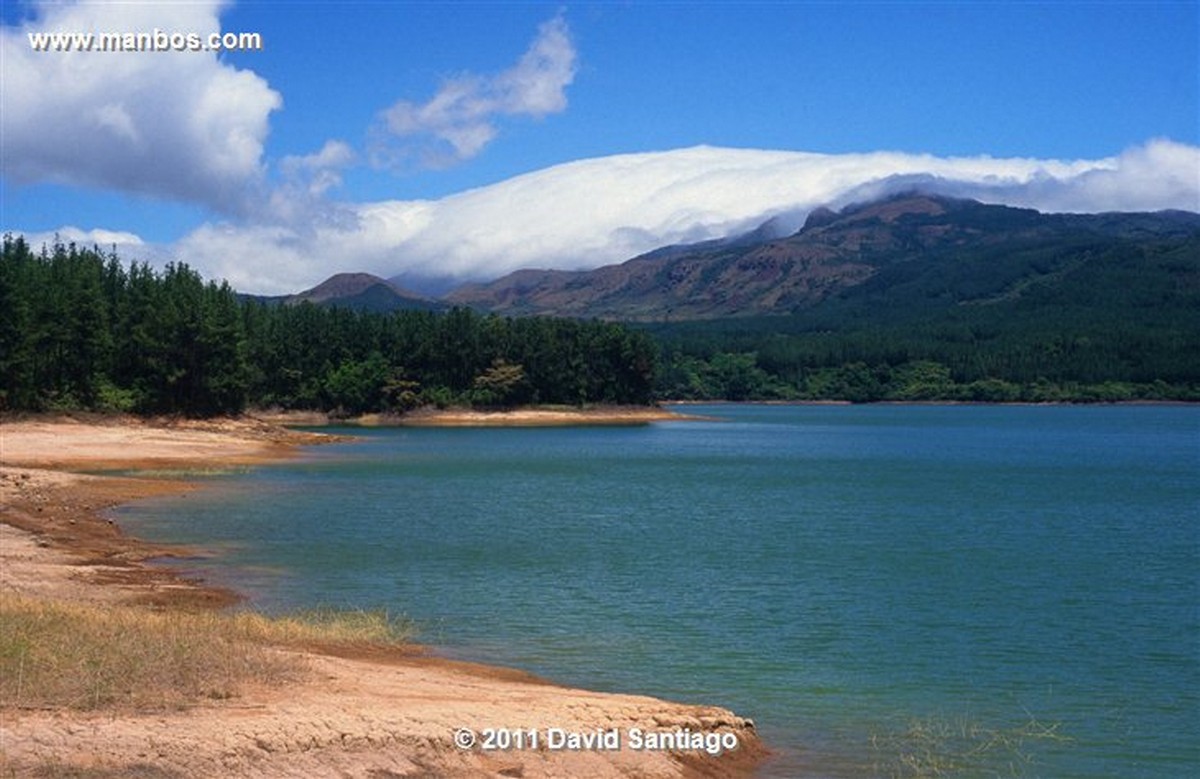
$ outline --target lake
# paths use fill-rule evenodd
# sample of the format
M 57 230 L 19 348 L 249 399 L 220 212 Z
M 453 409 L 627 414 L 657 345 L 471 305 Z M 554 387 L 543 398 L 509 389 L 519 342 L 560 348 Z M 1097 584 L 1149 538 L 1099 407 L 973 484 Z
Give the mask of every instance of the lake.
M 198 546 L 211 554 L 188 570 L 243 592 L 254 607 L 273 611 L 321 605 L 385 608 L 418 621 L 422 640 L 455 657 L 518 667 L 566 684 L 726 706 L 753 719 L 777 756 L 762 775 L 826 777 L 921 776 L 1174 777 L 1200 770 L 1200 408 L 1174 406 L 712 406 L 685 408 L 708 419 L 619 428 L 463 429 L 354 429 L 354 442 L 314 448 L 302 459 L 212 479 L 199 494 L 134 503 L 115 512 L 121 526 L 137 536 Z

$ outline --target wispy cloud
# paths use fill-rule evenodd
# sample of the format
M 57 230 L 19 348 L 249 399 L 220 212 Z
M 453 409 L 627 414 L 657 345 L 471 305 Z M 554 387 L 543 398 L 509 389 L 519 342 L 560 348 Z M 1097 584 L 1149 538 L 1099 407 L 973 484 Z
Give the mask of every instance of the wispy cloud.
M 37 4 L 37 18 L 0 29 L 0 44 L 5 52 L 1 78 L 6 109 L 0 114 L 0 133 L 3 137 L 2 173 L 18 183 L 54 182 L 147 195 L 200 204 L 224 214 L 238 214 L 261 188 L 265 171 L 262 156 L 271 113 L 282 106 L 282 99 L 260 76 L 222 62 L 214 52 L 135 52 L 104 54 L 84 52 L 34 52 L 29 45 L 26 33 L 169 28 L 205 34 L 221 30 L 218 15 L 225 3 L 218 0 L 199 0 L 185 4 L 97 3 Z
M 347 143 L 339 140 L 328 140 L 319 151 L 306 155 L 289 155 L 280 160 L 279 169 L 290 183 L 301 187 L 311 196 L 322 196 L 329 190 L 341 185 L 342 181 L 341 171 L 355 162 L 357 155 Z
M 282 158 L 276 166 L 279 176 L 268 195 L 243 214 L 243 221 L 248 224 L 275 225 L 289 225 L 296 229 L 307 229 L 310 234 L 320 225 L 335 225 L 342 229 L 350 229 L 357 222 L 353 210 L 333 199 L 333 193 L 343 184 L 343 171 L 357 163 L 360 157 L 345 141 L 330 139 L 318 151 L 305 155 L 289 155 Z
M 401 100 L 382 112 L 375 130 L 374 159 L 384 165 L 444 167 L 476 156 L 499 135 L 498 120 L 504 117 L 525 116 L 539 119 L 567 108 L 566 89 L 575 77 L 577 55 L 566 20 L 560 15 L 543 23 L 530 47 L 513 67 L 494 75 L 467 74 L 445 80 L 438 92 L 424 104 Z

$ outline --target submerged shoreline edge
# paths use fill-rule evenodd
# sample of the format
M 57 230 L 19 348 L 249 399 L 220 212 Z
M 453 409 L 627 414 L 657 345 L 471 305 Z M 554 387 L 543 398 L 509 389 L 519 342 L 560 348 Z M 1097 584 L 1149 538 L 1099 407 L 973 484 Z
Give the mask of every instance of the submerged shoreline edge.
M 242 701 L 225 705 L 209 703 L 153 721 L 136 713 L 0 710 L 0 767 L 18 774 L 44 764 L 116 767 L 127 757 L 144 766 L 146 755 L 134 745 L 149 738 L 167 744 L 149 764 L 187 776 L 209 775 L 215 767 L 241 775 L 268 776 L 287 774 L 298 764 L 312 770 L 364 771 L 421 769 L 449 776 L 549 776 L 581 773 L 596 776 L 750 776 L 769 755 L 750 721 L 717 707 L 673 703 L 643 696 L 593 692 L 560 686 L 514 669 L 449 660 L 417 651 L 404 653 L 334 656 L 313 651 L 307 659 L 321 674 L 342 684 L 336 696 L 345 707 L 350 677 L 376 680 L 375 689 L 356 689 L 357 697 L 374 696 L 390 736 L 309 733 L 324 700 L 311 682 L 299 682 L 285 702 L 275 694 L 248 693 Z M 56 601 L 149 606 L 156 609 L 224 608 L 241 600 L 240 594 L 199 581 L 152 560 L 190 555 L 188 548 L 147 542 L 125 534 L 103 511 L 147 496 L 186 493 L 196 488 L 187 473 L 275 463 L 298 455 L 304 446 L 339 440 L 336 436 L 285 429 L 261 419 L 151 422 L 128 418 L 79 420 L 67 417 L 0 421 L 0 596 L 20 595 Z M 424 704 L 424 720 L 404 716 L 405 702 L 379 695 L 400 684 L 391 677 L 405 676 L 404 690 L 427 683 L 445 695 L 446 710 L 469 687 L 488 700 L 470 701 L 470 711 L 453 713 L 447 722 L 489 725 L 535 732 L 558 730 L 582 733 L 655 729 L 702 734 L 734 734 L 738 749 L 714 755 L 701 749 L 653 750 L 548 749 L 544 738 L 538 750 L 488 752 L 454 745 L 455 730 Z M 253 736 L 248 745 L 210 736 L 231 716 L 243 716 L 247 706 L 263 711 L 263 724 L 287 735 Z M 686 416 L 651 408 L 644 419 L 631 422 L 625 410 L 596 424 L 638 424 Z M 80 728 L 103 720 L 129 737 L 80 738 Z M 293 699 L 310 701 L 303 717 L 289 709 Z M 170 478 L 143 478 L 136 474 L 155 468 Z M 358 729 L 379 730 L 381 722 L 356 722 Z M 131 475 L 94 475 L 107 470 Z

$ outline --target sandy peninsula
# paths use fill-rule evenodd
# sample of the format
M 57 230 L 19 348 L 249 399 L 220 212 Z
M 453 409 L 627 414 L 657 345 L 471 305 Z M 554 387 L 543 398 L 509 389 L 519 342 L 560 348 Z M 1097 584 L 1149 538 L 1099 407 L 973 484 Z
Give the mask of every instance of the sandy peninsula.
M 502 410 L 485 410 L 456 407 L 442 409 L 427 407 L 414 410 L 401 415 L 387 414 L 371 414 L 345 419 L 335 419 L 321 412 L 256 412 L 255 417 L 266 422 L 283 425 L 321 426 L 337 423 L 361 426 L 450 427 L 558 427 L 581 426 L 629 426 L 700 418 L 655 406 L 595 405 L 581 408 L 568 406 L 528 406 Z
M 228 776 L 661 777 L 750 775 L 767 754 L 749 721 L 721 708 L 673 703 L 647 697 L 569 689 L 512 670 L 450 661 L 414 647 L 353 651 L 278 649 L 301 656 L 303 675 L 285 686 L 250 687 L 226 699 L 205 699 L 167 710 L 107 709 L 91 711 L 0 705 L 0 774 L 20 776 Z M 316 434 L 289 431 L 258 421 L 148 423 L 127 419 L 0 421 L 0 598 L 31 597 L 55 601 L 157 609 L 217 608 L 237 600 L 237 595 L 185 580 L 146 561 L 188 552 L 131 539 L 103 515 L 104 509 L 139 497 L 193 489 L 184 479 L 189 472 L 247 466 L 296 455 L 299 446 L 321 440 Z M 83 471 L 155 469 L 157 478 L 89 475 Z M 485 750 L 481 744 L 489 735 L 510 748 Z

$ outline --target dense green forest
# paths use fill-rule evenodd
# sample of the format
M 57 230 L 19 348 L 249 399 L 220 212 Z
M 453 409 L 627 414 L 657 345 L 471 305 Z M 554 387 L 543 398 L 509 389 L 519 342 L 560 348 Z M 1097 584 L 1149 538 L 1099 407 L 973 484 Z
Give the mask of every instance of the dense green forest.
M 98 250 L 58 245 L 35 252 L 20 238 L 5 237 L 0 265 L 0 411 L 89 410 L 208 415 L 240 412 L 249 406 L 323 410 L 347 414 L 406 411 L 423 405 L 497 407 L 531 404 L 649 403 L 655 400 L 1049 401 L 1200 400 L 1200 249 L 1195 240 L 1161 249 L 1111 247 L 1065 273 L 1049 264 L 1055 283 L 980 291 L 978 275 L 956 279 L 950 265 L 897 266 L 814 310 L 786 315 L 643 326 L 543 317 L 511 318 L 464 309 L 380 313 L 306 304 L 288 305 L 243 299 L 226 284 L 207 282 L 185 265 L 173 264 L 160 271 Z M 1148 261 L 1171 273 L 1146 273 Z M 1013 257 L 1006 262 L 1038 262 L 1038 257 Z
M 997 402 L 1200 400 L 1200 236 L 1166 240 L 1094 241 L 1094 245 L 1038 247 L 971 256 L 950 251 L 925 253 L 914 259 L 885 266 L 867 282 L 851 288 L 813 308 L 783 316 L 738 318 L 649 326 L 662 350 L 658 394 L 678 398 L 898 400 L 951 400 Z
M 207 282 L 185 265 L 173 263 L 160 272 L 136 261 L 127 266 L 114 254 L 62 244 L 35 252 L 20 238 L 5 236 L 0 264 L 0 410 L 89 410 L 206 415 L 240 412 L 248 406 L 327 410 L 349 414 L 373 411 L 404 411 L 423 404 L 499 407 L 521 404 L 650 403 L 657 351 L 649 335 L 616 324 L 543 318 L 509 319 L 457 309 L 444 313 L 405 311 L 382 314 L 302 304 L 293 306 L 244 301 L 226 284 Z

